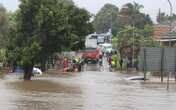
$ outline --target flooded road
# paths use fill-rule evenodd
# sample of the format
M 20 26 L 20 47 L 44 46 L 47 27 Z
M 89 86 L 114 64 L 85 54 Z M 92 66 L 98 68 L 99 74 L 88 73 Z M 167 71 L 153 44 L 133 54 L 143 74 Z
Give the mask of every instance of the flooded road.
M 94 71 L 97 67 L 92 65 L 88 67 L 88 71 L 80 73 L 74 73 L 55 75 L 51 75 L 40 77 L 36 77 L 31 81 L 25 81 L 10 79 L 10 75 L 0 79 L 0 86 L 1 90 L 0 95 L 0 106 L 2 110 L 176 110 L 176 90 L 175 88 L 168 92 L 166 90 L 166 86 L 158 83 L 151 83 L 150 81 L 146 82 L 140 81 L 129 81 L 125 79 L 131 75 L 127 75 L 118 73 L 93 71 L 91 69 L 92 67 Z

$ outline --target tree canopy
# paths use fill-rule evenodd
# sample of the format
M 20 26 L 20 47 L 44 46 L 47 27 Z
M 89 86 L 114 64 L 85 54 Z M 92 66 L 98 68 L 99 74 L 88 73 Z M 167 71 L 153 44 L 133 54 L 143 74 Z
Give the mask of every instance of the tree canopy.
M 121 22 L 123 22 L 125 26 L 126 25 L 131 25 L 131 26 L 133 25 L 138 28 L 143 29 L 145 25 L 150 24 L 150 25 L 153 24 L 151 19 L 149 15 L 147 14 L 141 13 L 141 9 L 143 8 L 143 5 L 141 5 L 135 2 L 131 3 L 128 3 L 124 5 L 123 6 L 121 10 L 120 9 L 121 18 Z
M 12 64 L 14 62 L 23 66 L 25 71 L 24 79 L 29 79 L 31 75 L 31 70 L 34 64 L 40 63 L 41 65 L 45 65 L 47 58 L 56 52 L 60 52 L 69 49 L 78 49 L 84 47 L 83 43 L 79 41 L 84 41 L 85 36 L 93 31 L 93 27 L 90 21 L 91 16 L 85 9 L 77 8 L 71 0 L 20 0 L 19 10 L 16 14 L 16 24 L 14 24 L 15 28 L 11 30 L 12 33 L 16 33 L 12 36 L 8 38 L 10 42 L 7 49 L 8 49 L 7 55 Z M 15 20 L 15 16 L 11 21 Z M 78 41 L 78 43 L 74 43 Z
M 5 8 L 0 4 L 0 48 L 4 48 L 6 44 L 6 36 L 8 28 L 8 18 L 7 13 Z
M 132 3 L 128 3 L 124 5 L 123 6 L 119 12 L 119 8 L 117 6 L 110 4 L 105 4 L 103 8 L 96 14 L 94 21 L 94 25 L 97 33 L 102 33 L 107 32 L 111 27 L 113 35 L 117 35 L 117 33 L 122 29 L 126 27 L 124 26 L 132 26 L 134 24 L 135 27 L 142 29 L 148 24 L 151 25 L 153 24 L 151 19 L 149 15 L 141 12 L 141 10 L 143 7 L 143 6 L 135 2 Z
M 146 45 L 151 44 L 152 40 L 151 38 L 153 34 L 153 24 L 151 19 L 149 15 L 141 12 L 141 10 L 143 7 L 143 5 L 141 5 L 135 2 L 131 3 L 128 3 L 122 6 L 119 13 L 119 21 L 121 25 L 121 27 L 116 36 L 114 36 L 113 41 L 113 45 L 120 51 L 121 55 L 121 56 L 128 57 L 134 57 L 136 58 L 138 56 L 139 48 Z M 148 42 L 151 41 L 150 43 Z M 131 56 L 134 55 L 136 56 Z
M 111 27 L 112 29 L 113 34 L 116 34 L 118 30 L 119 24 L 118 20 L 119 8 L 114 5 L 110 4 L 105 4 L 97 14 L 95 17 L 94 22 L 95 29 L 97 33 L 103 33 L 107 32 Z

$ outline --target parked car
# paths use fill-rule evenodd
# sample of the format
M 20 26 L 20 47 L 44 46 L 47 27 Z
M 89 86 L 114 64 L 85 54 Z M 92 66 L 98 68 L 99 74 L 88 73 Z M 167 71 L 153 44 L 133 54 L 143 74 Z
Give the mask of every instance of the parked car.
M 33 67 L 32 74 L 35 75 L 35 74 L 42 75 L 42 73 L 41 69 L 37 68 L 38 67 Z M 18 66 L 17 66 L 14 71 L 14 73 L 20 73 L 18 74 L 24 73 L 24 71 L 22 67 Z

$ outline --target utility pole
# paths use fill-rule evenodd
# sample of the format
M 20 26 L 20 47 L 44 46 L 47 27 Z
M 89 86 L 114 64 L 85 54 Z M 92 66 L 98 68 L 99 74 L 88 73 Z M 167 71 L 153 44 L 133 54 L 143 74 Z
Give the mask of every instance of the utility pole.
M 173 46 L 171 44 L 172 30 L 172 13 L 173 9 L 172 4 L 170 0 L 168 0 L 168 2 L 170 6 L 170 34 L 169 47 Z M 171 72 L 169 72 L 167 76 L 167 90 L 169 90 L 169 79 Z
M 134 63 L 135 59 L 134 61 L 135 54 L 135 50 L 134 41 L 135 43 L 134 34 L 135 34 L 134 31 L 135 31 L 134 20 L 131 22 L 133 22 L 132 26 L 133 30 L 133 36 L 132 41 L 133 39 L 132 44 L 133 42 L 132 46 L 133 44 L 132 51 L 132 68 L 134 68 Z
M 110 13 L 111 17 L 111 23 L 109 33 L 110 31 L 110 38 L 109 39 L 111 44 L 112 42 L 111 43 L 112 38 L 112 33 L 113 23 L 112 24 L 113 19 L 112 21 L 113 17 L 112 13 Z
M 173 12 L 173 8 L 172 4 L 170 0 L 168 0 L 168 2 L 170 6 L 170 34 L 169 47 L 171 47 L 171 41 L 172 33 L 171 35 L 172 31 L 172 18 Z
M 122 16 L 120 15 L 119 17 L 127 18 L 127 19 L 131 20 L 132 24 L 132 30 L 133 28 L 132 33 L 132 68 L 134 68 L 135 54 L 135 22 L 134 17 Z

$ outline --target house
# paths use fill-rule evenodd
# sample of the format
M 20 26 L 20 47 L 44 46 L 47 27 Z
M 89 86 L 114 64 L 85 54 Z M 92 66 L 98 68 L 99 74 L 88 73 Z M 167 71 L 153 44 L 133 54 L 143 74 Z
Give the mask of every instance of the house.
M 172 45 L 176 43 L 176 34 L 173 33 L 176 32 L 176 24 L 175 26 L 176 22 L 174 22 L 172 23 L 172 27 L 171 29 L 169 24 L 168 26 L 169 23 L 158 24 L 154 25 L 154 35 L 153 36 L 154 40 L 161 42 L 159 43 L 161 44 L 168 45 L 168 47 L 171 42 L 171 46 Z

